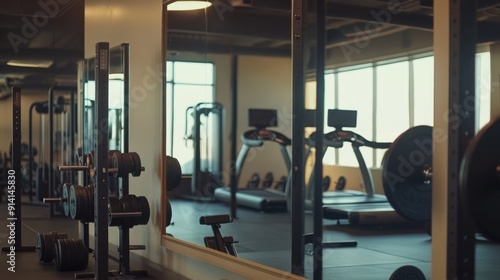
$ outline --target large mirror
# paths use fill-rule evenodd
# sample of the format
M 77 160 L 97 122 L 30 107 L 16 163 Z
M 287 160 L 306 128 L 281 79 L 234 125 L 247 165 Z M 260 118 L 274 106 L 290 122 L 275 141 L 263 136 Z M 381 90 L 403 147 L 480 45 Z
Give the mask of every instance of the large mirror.
M 382 181 L 382 162 L 389 144 L 410 127 L 433 124 L 434 81 L 433 32 L 432 25 L 423 24 L 431 10 L 413 1 L 355 1 L 347 5 L 340 1 L 329 1 L 326 8 L 314 7 L 318 1 L 214 1 L 212 7 L 196 11 L 165 11 L 166 59 L 166 154 L 179 159 L 183 169 L 182 187 L 167 193 L 172 206 L 172 223 L 165 230 L 173 236 L 204 246 L 204 237 L 213 235 L 209 226 L 200 225 L 200 216 L 231 213 L 235 221 L 221 225 L 220 231 L 240 242 L 235 244 L 240 257 L 286 271 L 291 271 L 292 223 L 288 209 L 257 209 L 255 199 L 235 209 L 217 195 L 221 189 L 234 185 L 240 190 L 254 187 L 253 192 L 259 192 L 267 188 L 276 193 L 283 190 L 279 184 L 289 171 L 282 155 L 290 148 L 263 141 L 268 138 L 281 139 L 281 135 L 296 143 L 303 140 L 305 147 L 317 131 L 317 124 L 307 118 L 305 112 L 323 107 L 323 136 L 337 141 L 325 141 L 320 154 L 316 154 L 313 146 L 303 166 L 305 194 L 303 230 L 312 233 L 313 187 L 328 191 L 340 191 L 367 201 L 379 199 L 386 211 L 376 218 L 398 217 L 397 221 L 381 222 L 369 231 L 357 231 L 348 218 L 351 212 L 367 217 L 374 208 L 360 211 L 333 208 L 322 227 L 324 240 L 340 241 L 352 239 L 369 244 L 348 252 L 363 251 L 366 256 L 351 263 L 357 266 L 371 267 L 372 262 L 397 253 L 389 244 L 393 236 L 425 242 L 425 247 L 412 246 L 404 247 L 427 261 L 417 263 L 427 275 L 430 249 L 429 237 L 422 228 L 407 220 L 401 219 L 386 199 Z M 490 56 L 488 46 L 478 46 L 476 79 L 478 86 L 478 128 L 490 119 Z M 347 272 L 351 267 L 348 258 L 340 258 L 338 251 L 324 249 L 325 272 L 336 266 L 347 275 L 339 279 L 354 279 Z M 255 109 L 275 112 L 271 118 L 278 121 L 272 125 L 255 125 L 249 109 Z M 292 110 L 304 110 L 300 131 L 292 130 L 293 116 Z M 397 265 L 380 264 L 377 269 L 385 270 L 388 278 Z M 340 116 L 328 112 L 332 109 L 344 109 L 355 113 Z M 315 261 L 314 257 L 308 257 L 307 276 L 311 276 Z M 334 122 L 344 117 L 351 120 L 358 119 L 346 126 Z M 318 48 L 318 32 L 324 33 L 324 49 Z M 322 170 L 323 178 L 311 178 L 315 167 Z M 296 8 L 291 19 L 291 2 L 310 6 Z M 325 9 L 327 14 L 324 21 L 318 21 L 316 14 Z M 405 15 L 416 16 L 424 21 L 409 21 Z M 387 224 L 398 224 L 399 230 L 388 229 Z M 295 146 L 293 153 L 305 148 Z M 316 165 L 315 154 L 322 157 Z M 247 157 L 238 158 L 243 150 Z M 308 24 L 299 26 L 304 19 Z M 405 257 L 402 262 L 412 261 Z

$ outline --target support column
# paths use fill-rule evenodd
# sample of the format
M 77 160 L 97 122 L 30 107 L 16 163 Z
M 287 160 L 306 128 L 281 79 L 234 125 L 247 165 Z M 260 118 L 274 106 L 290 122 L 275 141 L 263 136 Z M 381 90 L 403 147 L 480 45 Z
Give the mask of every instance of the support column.
M 474 135 L 475 105 L 475 62 L 476 40 L 476 0 L 444 0 L 434 2 L 434 36 L 435 72 L 433 151 L 433 176 L 432 229 L 432 279 L 474 279 L 474 269 L 475 231 L 467 215 L 463 211 L 459 204 L 458 192 L 460 163 L 467 146 Z

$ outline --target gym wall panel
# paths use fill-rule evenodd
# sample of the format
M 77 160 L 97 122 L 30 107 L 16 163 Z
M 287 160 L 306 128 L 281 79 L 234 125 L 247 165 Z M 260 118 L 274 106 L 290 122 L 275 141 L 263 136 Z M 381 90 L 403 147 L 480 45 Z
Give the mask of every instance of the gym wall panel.
M 148 225 L 134 227 L 130 232 L 131 244 L 144 244 L 148 250 L 133 252 L 145 257 L 155 263 L 160 263 L 165 257 L 161 245 L 161 189 L 160 165 L 162 142 L 162 99 L 161 95 L 163 84 L 161 76 L 162 1 L 158 0 L 146 0 L 142 1 L 126 0 L 87 0 L 85 4 L 85 58 L 94 56 L 96 42 L 109 42 L 111 48 L 125 42 L 130 44 L 130 111 L 129 126 L 130 132 L 129 151 L 135 151 L 140 155 L 142 163 L 146 170 L 138 177 L 131 177 L 130 184 L 130 193 L 147 197 L 151 210 L 151 217 Z M 118 231 L 112 228 L 109 235 L 110 248 L 115 247 L 119 241 Z M 93 234 L 93 227 L 89 230 Z

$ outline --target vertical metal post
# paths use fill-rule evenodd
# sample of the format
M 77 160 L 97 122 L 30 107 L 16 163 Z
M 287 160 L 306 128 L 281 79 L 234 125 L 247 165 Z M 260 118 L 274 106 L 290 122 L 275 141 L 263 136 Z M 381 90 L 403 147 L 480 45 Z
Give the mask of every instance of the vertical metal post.
M 466 148 L 474 136 L 475 116 L 475 69 L 476 37 L 476 0 L 459 0 L 450 2 L 449 35 L 449 67 L 450 71 L 449 78 L 449 117 L 448 136 L 449 140 L 448 153 L 448 200 L 447 279 L 474 279 L 475 267 L 475 231 L 470 217 L 461 212 L 458 195 L 460 163 L 465 153 Z
M 15 206 L 13 223 L 15 223 L 15 247 L 16 251 L 20 250 L 22 246 L 22 237 L 21 193 L 22 176 L 21 167 L 21 87 L 12 87 L 13 109 L 12 119 L 13 123 L 12 138 L 12 152 L 10 156 L 15 179 L 14 184 L 14 202 Z M 7 203 L 11 203 L 11 199 L 7 199 Z M 10 185 L 9 183 L 8 190 L 10 190 Z M 9 198 L 11 194 L 9 191 Z M 13 212 L 9 212 L 10 215 Z
M 49 124 L 49 155 L 48 188 L 48 197 L 51 198 L 55 195 L 54 188 L 55 190 L 54 177 L 54 168 L 53 164 L 54 158 L 54 104 L 54 98 L 53 94 L 55 88 L 51 87 L 48 93 L 48 102 Z M 55 204 L 49 203 L 49 209 L 50 217 L 55 217 Z
M 125 101 L 124 108 L 124 126 L 123 153 L 129 152 L 129 104 L 130 100 L 129 87 L 129 44 L 125 43 L 121 45 L 122 71 L 124 75 L 123 84 L 124 82 L 124 96 L 123 100 Z M 128 275 L 130 272 L 130 228 L 126 227 L 119 227 L 119 250 L 120 268 L 119 268 L 121 275 Z M 129 195 L 129 175 L 122 177 L 121 182 L 118 182 L 119 196 Z
M 95 279 L 108 279 L 108 211 L 108 175 L 107 171 L 108 167 L 108 115 L 109 103 L 108 99 L 109 91 L 108 85 L 109 77 L 109 43 L 105 42 L 100 42 L 96 44 L 95 83 L 96 86 L 95 127 L 96 132 L 94 136 L 95 154 L 95 174 L 96 178 L 95 182 L 94 201 L 94 221 Z
M 289 171 L 292 173 L 292 205 L 291 209 L 292 223 L 292 231 L 291 246 L 292 250 L 291 261 L 291 269 L 292 273 L 300 276 L 304 276 L 304 241 L 303 237 L 304 229 L 304 165 L 303 161 L 304 157 L 304 123 L 305 81 L 305 65 L 304 61 L 305 53 L 305 25 L 307 13 L 307 0 L 293 0 L 291 12 L 292 28 L 291 40 L 292 44 L 292 104 L 293 117 L 292 126 L 292 170 Z
M 238 82 L 237 78 L 238 68 L 238 56 L 233 54 L 231 57 L 231 93 L 232 97 L 231 102 L 231 135 L 230 158 L 230 184 L 231 196 L 230 200 L 231 216 L 233 219 L 237 219 L 237 206 L 236 195 L 238 180 L 238 176 L 236 168 L 237 133 L 238 97 L 238 92 L 237 88 Z
M 75 98 L 76 91 L 71 89 L 70 94 L 70 120 L 69 131 L 70 149 L 69 164 L 72 165 L 76 165 L 75 154 L 76 149 L 75 148 L 76 144 L 75 143 L 75 137 L 77 113 L 76 114 L 77 108 Z M 71 171 L 70 176 L 70 180 L 71 182 L 75 182 L 76 176 L 76 171 Z
M 315 157 L 315 166 L 314 173 L 315 177 L 314 196 L 314 206 L 313 211 L 314 215 L 313 234 L 313 261 L 314 267 L 313 278 L 318 280 L 322 279 L 323 271 L 323 191 L 318 182 L 322 182 L 323 172 L 323 166 L 322 162 L 323 158 L 324 134 L 324 122 L 325 110 L 324 106 L 325 94 L 325 47 L 326 41 L 325 36 L 326 4 L 325 0 L 318 0 L 316 10 L 316 103 L 315 122 L 316 126 Z
M 13 169 L 8 172 L 6 192 L 7 192 L 7 203 L 9 207 L 7 222 L 8 222 L 7 226 L 10 231 L 15 233 L 13 239 L 14 243 L 13 245 L 11 240 L 9 237 L 9 246 L 0 248 L 3 252 L 7 252 L 8 257 L 13 254 L 21 252 L 34 251 L 36 247 L 32 246 L 22 246 L 22 206 L 21 201 L 22 187 L 21 156 L 21 87 L 12 87 L 12 147 L 10 157 Z M 11 250 L 13 246 L 15 250 Z M 12 234 L 9 236 L 12 238 Z

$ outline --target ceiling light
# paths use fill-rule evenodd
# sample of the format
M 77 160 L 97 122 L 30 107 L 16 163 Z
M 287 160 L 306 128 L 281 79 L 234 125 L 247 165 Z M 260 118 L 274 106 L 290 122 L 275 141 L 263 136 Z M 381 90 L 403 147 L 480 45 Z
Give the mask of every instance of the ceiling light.
M 53 60 L 18 60 L 14 59 L 7 62 L 7 65 L 12 66 L 21 67 L 40 68 L 48 68 L 53 64 Z
M 170 11 L 184 11 L 202 9 L 206 8 L 212 5 L 212 3 L 208 1 L 200 0 L 167 0 L 163 2 L 163 3 L 167 5 L 167 10 Z

